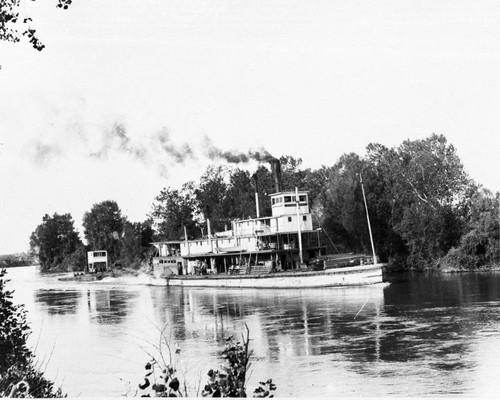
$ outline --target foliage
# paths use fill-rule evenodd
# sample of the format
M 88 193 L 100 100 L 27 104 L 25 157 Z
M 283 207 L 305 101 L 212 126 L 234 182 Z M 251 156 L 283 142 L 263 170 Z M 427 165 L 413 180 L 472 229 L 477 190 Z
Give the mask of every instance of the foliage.
M 242 342 L 236 342 L 233 336 L 228 337 L 222 355 L 226 362 L 222 367 L 221 371 L 210 369 L 207 374 L 208 380 L 201 393 L 202 397 L 247 397 L 246 388 L 246 378 L 250 365 L 250 357 L 252 353 L 249 349 L 250 340 L 248 326 L 246 335 L 242 335 Z M 160 352 L 158 357 L 151 356 L 150 360 L 145 366 L 145 374 L 144 381 L 138 385 L 143 397 L 179 397 L 190 397 L 185 377 L 183 382 L 181 383 L 176 369 L 172 362 L 171 349 L 164 335 L 164 328 L 161 332 L 160 346 L 156 349 Z M 267 382 L 260 382 L 261 386 L 255 389 L 253 397 L 273 397 L 273 392 L 277 389 L 270 378 Z M 166 355 L 162 348 L 162 344 L 168 348 L 168 364 L 166 359 Z M 175 353 L 181 353 L 178 348 Z M 198 388 L 197 394 L 200 394 Z
M 153 224 L 161 239 L 168 240 L 178 240 L 184 237 L 184 227 L 189 237 L 194 237 L 200 234 L 199 228 L 195 218 L 197 207 L 192 183 L 188 182 L 179 190 L 168 188 L 164 188 L 156 198 L 153 207 L 151 214 Z
M 17 253 L 19 254 L 14 254 L 0 255 L 0 268 L 5 268 L 21 266 L 34 265 L 35 261 L 32 255 L 25 253 Z
M 362 161 L 359 156 L 352 153 L 342 156 L 336 164 L 331 168 L 322 197 L 323 202 L 322 209 L 323 224 L 330 233 L 330 237 L 343 248 L 349 248 L 353 250 L 369 250 L 370 247 L 364 210 L 364 207 L 358 174 L 362 171 Z
M 121 240 L 120 260 L 122 264 L 126 265 L 133 268 L 139 266 L 143 260 L 147 258 L 148 253 L 151 247 L 150 243 L 153 241 L 153 230 L 151 226 L 152 222 L 153 221 L 147 220 L 142 223 L 133 223 L 128 221 L 124 221 L 124 227 L 123 236 Z
M 251 216 L 256 217 L 255 192 L 255 180 L 251 178 L 250 173 L 244 170 L 237 169 L 231 172 L 224 199 L 223 208 L 226 213 L 226 217 L 230 220 L 235 219 L 245 219 Z
M 90 211 L 84 213 L 83 220 L 84 234 L 91 251 L 100 250 L 107 250 L 108 254 L 109 260 L 112 263 L 119 259 L 121 247 L 120 240 L 122 236 L 124 228 L 124 219 L 122 216 L 121 211 L 117 203 L 111 200 L 107 200 L 93 205 Z
M 189 237 L 195 237 L 200 235 L 200 230 L 208 218 L 211 222 L 211 226 L 214 231 L 220 231 L 230 227 L 230 222 L 235 219 L 256 218 L 255 192 L 257 191 L 259 204 L 260 216 L 271 216 L 271 208 L 268 195 L 275 192 L 274 183 L 270 169 L 264 165 L 260 165 L 252 176 L 244 169 L 210 165 L 200 178 L 200 183 L 188 182 L 179 190 L 168 188 L 163 189 L 155 199 L 151 216 L 160 239 L 177 240 L 184 238 L 184 228 L 185 226 Z M 282 179 L 289 186 L 304 188 L 312 187 L 316 195 L 322 184 L 313 178 L 317 177 L 309 170 L 299 170 L 302 159 L 295 159 L 290 156 L 285 156 L 280 158 L 283 164 Z M 206 234 L 206 230 L 201 231 Z
M 224 367 L 222 372 L 211 370 L 208 373 L 209 380 L 202 393 L 203 397 L 246 397 L 245 384 L 245 380 L 249 365 L 249 360 L 251 353 L 248 348 L 249 342 L 247 333 L 247 339 L 243 338 L 243 344 L 236 342 L 233 336 L 226 339 L 226 347 L 222 354 L 226 360 L 228 365 Z
M 386 197 L 385 201 L 390 204 L 391 212 L 390 218 L 392 231 L 400 236 L 405 242 L 408 252 L 407 265 L 413 268 L 432 267 L 438 259 L 444 256 L 459 240 L 464 231 L 461 219 L 461 211 L 468 192 L 472 184 L 466 174 L 453 145 L 448 144 L 444 136 L 432 134 L 429 138 L 412 141 L 408 140 L 396 149 L 389 149 L 379 145 L 370 145 L 368 149 L 370 162 L 376 165 L 385 188 Z
M 61 389 L 54 391 L 53 383 L 44 378 L 42 373 L 36 368 L 34 355 L 27 345 L 27 340 L 30 333 L 29 327 L 26 321 L 26 311 L 22 305 L 15 305 L 12 301 L 12 291 L 6 290 L 6 284 L 10 281 L 4 278 L 7 272 L 3 268 L 0 272 L 0 384 L 0 397 L 39 397 L 62 397 Z
M 18 361 L 23 362 L 27 361 L 32 355 L 26 344 L 27 338 L 29 334 L 29 328 L 26 322 L 26 312 L 22 306 L 13 304 L 12 299 L 12 291 L 7 291 L 5 285 L 9 280 L 4 279 L 7 270 L 3 269 L 0 272 L 0 353 L 2 356 L 0 359 L 0 371 L 2 375 L 9 367 Z
M 116 202 L 112 201 L 105 201 L 93 205 L 92 209 L 84 214 L 83 223 L 85 236 L 91 250 L 107 250 L 110 264 L 119 261 L 128 266 L 137 267 L 148 258 L 154 233 L 151 220 L 147 220 L 141 223 L 132 223 L 121 215 L 121 211 Z M 74 230 L 72 218 L 69 214 L 62 215 L 54 214 L 53 218 L 45 214 L 42 224 L 31 234 L 31 252 L 38 255 L 42 270 L 60 269 L 78 271 L 84 270 L 87 264 L 87 250 L 79 238 L 78 233 Z
M 258 182 L 257 187 L 259 202 L 259 208 L 261 216 L 267 216 L 271 215 L 271 206 L 269 200 L 269 194 L 274 193 L 275 191 L 273 178 L 270 169 L 263 165 L 260 165 L 257 169 L 255 173 Z M 248 211 L 248 216 L 256 216 L 255 201 L 252 208 L 251 206 Z
M 66 214 L 60 215 L 56 213 L 51 217 L 46 214 L 43 218 L 43 222 L 35 230 L 31 235 L 30 240 L 31 251 L 38 256 L 42 270 L 48 270 L 62 267 L 64 268 L 79 260 L 75 260 L 72 256 L 75 252 L 83 246 L 78 234 L 75 230 L 73 221 L 70 214 Z
M 468 232 L 461 237 L 459 245 L 451 249 L 449 253 L 441 260 L 440 267 L 445 270 L 458 268 L 463 270 L 472 269 L 478 269 L 485 266 L 493 266 L 495 263 L 500 264 L 500 231 L 498 218 L 499 214 L 499 196 L 498 192 L 495 198 L 490 191 L 485 190 L 479 190 L 471 200 L 470 211 L 470 218 L 468 222 Z
M 37 50 L 41 52 L 45 47 L 39 39 L 36 33 L 36 29 L 32 27 L 32 18 L 27 16 L 21 16 L 20 8 L 21 4 L 21 0 L 3 0 L 0 4 L 0 40 L 15 42 L 20 42 L 22 37 L 26 37 L 31 45 Z M 57 7 L 66 10 L 72 2 L 72 0 L 57 0 Z
M 498 231 L 494 209 L 496 203 L 491 193 L 487 194 L 468 177 L 453 145 L 449 144 L 444 136 L 434 134 L 425 139 L 404 141 L 401 145 L 393 148 L 374 143 L 368 145 L 365 158 L 353 153 L 342 155 L 333 166 L 323 166 L 316 170 L 302 168 L 302 159 L 289 156 L 281 156 L 282 190 L 292 190 L 296 187 L 309 192 L 309 201 L 315 225 L 319 225 L 330 241 L 321 240 L 330 247 L 329 252 L 371 252 L 371 247 L 360 181 L 362 175 L 375 246 L 379 259 L 401 268 L 415 269 L 438 268 L 476 268 L 498 262 Z M 243 169 L 209 165 L 198 183 L 188 182 L 179 189 L 164 188 L 154 200 L 149 223 L 128 223 L 115 202 L 107 201 L 94 205 L 91 211 L 84 214 L 85 236 L 92 250 L 107 249 L 111 262 L 118 260 L 130 265 L 137 265 L 148 256 L 147 248 L 152 240 L 184 240 L 185 230 L 190 240 L 206 233 L 206 220 L 210 219 L 213 232 L 230 228 L 230 220 L 256 217 L 255 192 L 258 192 L 260 217 L 271 216 L 270 194 L 275 192 L 274 180 L 268 164 L 260 164 L 253 175 Z M 61 244 L 47 247 L 47 256 L 42 250 L 41 257 L 57 264 L 62 261 L 49 251 L 63 251 L 65 259 L 76 258 L 75 264 L 79 264 L 83 258 L 83 251 L 70 251 Z M 82 249 L 77 244 L 73 249 Z
M 283 191 L 295 190 L 296 187 L 303 189 L 304 184 L 303 182 L 310 170 L 302 170 L 299 168 L 302 163 L 302 158 L 295 158 L 289 155 L 280 157 L 280 161 L 282 178 L 282 187 Z
M 224 225 L 230 222 L 224 208 L 224 201 L 226 197 L 227 187 L 226 181 L 228 174 L 228 169 L 221 166 L 209 166 L 203 175 L 201 176 L 199 185 L 194 191 L 198 208 L 203 215 L 205 220 L 209 219 L 214 230 L 220 231 L 224 229 Z

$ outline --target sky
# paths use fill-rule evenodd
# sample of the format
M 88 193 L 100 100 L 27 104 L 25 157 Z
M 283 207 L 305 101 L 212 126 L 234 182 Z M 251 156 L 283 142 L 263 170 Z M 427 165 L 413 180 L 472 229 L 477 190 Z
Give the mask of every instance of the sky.
M 182 1 L 158 0 L 75 0 L 67 11 L 56 8 L 56 1 L 21 1 L 21 16 L 30 16 L 46 49 L 39 53 L 26 42 L 15 43 L 0 42 L 0 254 L 28 251 L 30 235 L 46 215 L 70 213 L 82 237 L 82 215 L 98 202 L 114 199 L 130 221 L 144 221 L 155 198 L 164 187 L 178 187 L 188 180 L 197 180 L 209 164 L 225 162 L 214 154 L 290 155 L 303 160 L 303 167 L 332 166 L 343 153 L 355 152 L 363 156 L 368 143 L 380 143 L 392 148 L 407 139 L 424 139 L 433 133 L 442 134 L 452 143 L 470 176 L 491 191 L 500 191 L 498 168 L 500 112 L 500 1 L 421 0 L 415 1 L 383 0 L 374 1 L 246 0 Z M 250 171 L 256 163 L 239 164 Z

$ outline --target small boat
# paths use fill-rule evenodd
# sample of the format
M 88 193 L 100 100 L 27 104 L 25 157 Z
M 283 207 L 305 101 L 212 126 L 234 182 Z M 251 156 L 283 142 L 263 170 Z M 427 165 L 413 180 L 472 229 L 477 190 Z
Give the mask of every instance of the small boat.
M 372 248 L 372 255 L 356 254 L 325 255 L 326 247 L 321 241 L 320 229 L 313 226 L 307 191 L 281 191 L 281 174 L 279 160 L 274 159 L 271 162 L 276 192 L 270 195 L 272 216 L 260 217 L 258 195 L 256 190 L 256 218 L 251 218 L 232 221 L 231 228 L 221 232 L 213 232 L 207 219 L 207 236 L 192 240 L 188 239 L 186 230 L 184 240 L 154 242 L 157 252 L 152 261 L 151 284 L 165 286 L 248 288 L 304 288 L 369 285 L 382 283 L 382 271 L 384 264 L 377 262 L 365 199 L 365 207 Z M 360 178 L 364 199 L 365 197 L 363 184 Z
M 68 281 L 85 282 L 89 282 L 98 281 L 102 280 L 105 276 L 109 275 L 101 274 L 77 273 L 76 273 L 71 276 L 63 277 L 57 279 L 60 281 Z
M 84 272 L 74 272 L 72 277 L 70 276 L 59 278 L 60 281 L 65 281 L 88 282 L 99 281 L 106 277 L 112 276 L 112 271 L 109 270 L 108 255 L 106 250 L 99 250 L 95 251 L 87 251 L 87 265 Z

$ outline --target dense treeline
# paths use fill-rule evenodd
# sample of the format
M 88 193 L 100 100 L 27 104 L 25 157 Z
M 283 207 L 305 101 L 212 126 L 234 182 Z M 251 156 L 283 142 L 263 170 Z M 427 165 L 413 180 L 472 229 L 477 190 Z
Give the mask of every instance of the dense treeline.
M 84 214 L 83 221 L 84 235 L 87 245 L 83 243 L 74 227 L 74 223 L 70 214 L 60 215 L 56 213 L 52 216 L 45 215 L 42 222 L 31 235 L 30 242 L 31 253 L 38 256 L 42 270 L 84 270 L 87 262 L 87 251 L 96 250 L 107 250 L 109 263 L 113 265 L 118 264 L 137 269 L 148 257 L 153 239 L 152 223 L 149 219 L 141 223 L 132 223 L 123 215 L 117 203 L 111 200 L 107 200 L 93 205 L 92 209 Z
M 34 261 L 32 256 L 26 253 L 18 253 L 16 254 L 12 254 L 0 255 L 0 269 L 4 268 L 17 267 L 22 266 L 33 265 Z
M 397 147 L 389 148 L 379 144 L 368 144 L 365 157 L 352 153 L 342 155 L 335 164 L 314 170 L 302 168 L 302 160 L 287 156 L 281 156 L 282 190 L 292 190 L 296 187 L 309 191 L 314 222 L 321 227 L 332 252 L 359 251 L 370 252 L 370 244 L 360 183 L 360 175 L 363 179 L 378 257 L 397 268 L 414 269 L 440 268 L 445 269 L 476 269 L 500 264 L 499 227 L 499 194 L 494 195 L 469 178 L 453 146 L 441 135 L 433 135 L 423 140 L 407 140 Z M 274 181 L 269 165 L 261 164 L 253 174 L 242 168 L 223 166 L 209 166 L 198 182 L 187 182 L 179 189 L 165 187 L 154 200 L 149 219 L 141 223 L 131 223 L 123 216 L 115 201 L 107 201 L 94 205 L 91 211 L 84 215 L 83 223 L 87 249 L 107 249 L 112 262 L 119 261 L 127 265 L 138 265 L 150 256 L 150 242 L 154 240 L 179 240 L 186 236 L 193 238 L 208 234 L 206 222 L 209 218 L 214 232 L 229 228 L 232 220 L 256 216 L 255 192 L 258 193 L 260 217 L 272 214 L 268 194 L 274 193 Z M 45 216 L 43 222 L 32 235 L 32 248 L 37 249 L 41 264 L 47 268 L 57 265 L 83 265 L 85 256 L 85 248 L 74 230 L 71 215 Z

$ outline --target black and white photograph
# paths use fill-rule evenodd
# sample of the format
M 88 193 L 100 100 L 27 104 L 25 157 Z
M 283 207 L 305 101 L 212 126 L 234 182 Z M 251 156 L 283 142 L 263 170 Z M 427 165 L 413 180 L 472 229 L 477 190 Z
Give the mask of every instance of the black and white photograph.
M 500 393 L 500 71 L 500 1 L 489 0 L 0 0 L 0 397 L 47 398 L 187 397 L 328 398 L 496 398 Z

